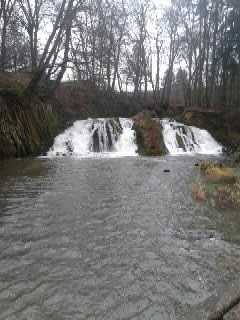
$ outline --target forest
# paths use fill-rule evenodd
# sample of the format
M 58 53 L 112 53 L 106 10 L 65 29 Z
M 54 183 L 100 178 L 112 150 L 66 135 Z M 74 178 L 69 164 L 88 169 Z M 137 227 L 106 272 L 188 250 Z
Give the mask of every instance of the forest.
M 240 0 L 0 0 L 0 306 L 0 319 L 47 320 L 51 319 L 148 320 L 240 320 L 240 59 Z
M 240 105 L 240 0 L 171 0 L 170 5 L 163 5 L 151 0 L 60 0 L 1 0 L 0 15 L 0 71 L 5 72 L 29 73 L 31 78 L 26 89 L 31 92 L 36 91 L 42 80 L 51 82 L 51 92 L 54 92 L 62 80 L 71 80 L 82 86 L 93 88 L 110 94 L 114 92 L 130 95 L 137 99 L 150 100 L 161 106 L 178 105 L 176 106 L 211 108 L 236 107 Z

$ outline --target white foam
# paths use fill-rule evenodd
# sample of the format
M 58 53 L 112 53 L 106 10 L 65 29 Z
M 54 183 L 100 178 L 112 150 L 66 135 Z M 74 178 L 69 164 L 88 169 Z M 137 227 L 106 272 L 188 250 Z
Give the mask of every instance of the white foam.
M 86 157 L 114 157 L 137 156 L 136 134 L 133 129 L 133 120 L 125 118 L 113 119 L 97 118 L 99 119 L 90 119 L 77 121 L 69 128 L 55 138 L 54 143 L 46 155 L 49 157 L 63 156 Z M 217 155 L 222 152 L 222 146 L 216 142 L 210 134 L 206 131 L 192 126 L 188 126 L 169 119 L 162 119 L 164 120 L 155 119 L 162 126 L 164 142 L 168 151 L 172 155 L 178 155 L 183 154 L 187 155 L 202 154 Z
M 114 157 L 133 156 L 137 156 L 137 146 L 135 140 L 135 133 L 132 129 L 133 121 L 130 119 L 120 118 L 119 121 L 115 119 L 107 119 L 100 118 L 96 119 L 78 120 L 69 128 L 55 138 L 53 146 L 50 149 L 47 154 L 48 157 L 64 156 L 87 157 Z M 97 145 L 97 150 L 95 150 Z
M 137 147 L 136 142 L 135 131 L 131 129 L 133 125 L 133 121 L 129 119 L 119 118 L 120 122 L 123 129 L 122 133 L 119 137 L 119 139 L 116 143 L 115 146 L 117 153 L 122 155 L 123 156 L 136 156 L 137 154 Z
M 168 119 L 164 119 L 159 122 L 163 128 L 163 132 L 164 142 L 166 147 L 171 155 L 188 154 L 201 154 L 218 155 L 222 153 L 222 146 L 218 143 L 214 139 L 206 130 L 200 129 L 193 126 L 187 126 L 181 123 Z

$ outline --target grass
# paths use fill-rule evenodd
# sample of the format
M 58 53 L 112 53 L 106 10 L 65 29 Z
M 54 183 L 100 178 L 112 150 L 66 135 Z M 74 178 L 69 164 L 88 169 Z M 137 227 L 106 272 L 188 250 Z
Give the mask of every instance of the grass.
M 206 183 L 204 187 L 204 190 L 207 195 L 211 195 L 215 193 L 216 191 L 217 186 L 215 184 L 211 183 Z
M 191 189 L 192 195 L 195 200 L 202 201 L 206 200 L 206 197 L 204 189 L 204 184 L 199 180 L 200 181 L 196 181 L 191 185 Z
M 200 167 L 201 172 L 210 180 L 217 182 L 231 183 L 235 183 L 236 181 L 236 177 L 233 168 L 224 166 L 222 164 L 212 163 L 202 163 Z
M 200 172 L 201 176 L 197 178 L 195 182 L 191 186 L 192 197 L 196 200 L 202 201 L 203 200 L 215 200 L 209 202 L 218 208 L 240 207 L 240 179 L 237 173 L 236 169 L 229 167 L 224 166 L 220 164 L 214 163 L 202 163 L 200 167 Z

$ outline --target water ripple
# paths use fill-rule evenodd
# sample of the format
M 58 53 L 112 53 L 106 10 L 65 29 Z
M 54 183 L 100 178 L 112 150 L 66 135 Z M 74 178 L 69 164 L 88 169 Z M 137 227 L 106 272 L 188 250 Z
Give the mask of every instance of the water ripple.
M 180 157 L 167 157 L 165 158 L 86 159 L 24 160 L 3 162 L 0 177 L 0 316 L 0 320 L 31 319 L 110 319 L 156 319 L 160 320 L 177 319 L 193 307 L 207 298 L 219 283 L 226 282 L 240 272 L 239 230 L 240 226 L 239 216 L 234 212 L 219 211 L 196 203 L 191 199 L 189 188 L 197 169 L 193 165 L 196 159 Z M 162 172 L 166 168 L 171 169 L 169 174 Z

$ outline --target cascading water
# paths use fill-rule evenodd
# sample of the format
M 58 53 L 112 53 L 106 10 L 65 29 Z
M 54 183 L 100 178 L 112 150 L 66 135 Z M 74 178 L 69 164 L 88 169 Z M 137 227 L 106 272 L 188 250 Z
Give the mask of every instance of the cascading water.
M 130 119 L 118 118 L 120 119 L 106 119 L 101 118 L 97 119 L 77 120 L 72 126 L 56 137 L 53 146 L 46 155 L 51 157 L 58 156 L 70 156 L 68 155 L 88 157 L 100 155 L 109 156 L 136 156 L 137 147 L 135 141 L 135 133 L 132 129 L 133 121 Z
M 61 156 L 69 156 L 71 155 L 80 157 L 105 156 L 116 157 L 127 156 L 137 156 L 136 134 L 132 128 L 134 122 L 130 119 L 122 118 L 115 118 L 109 119 L 100 118 L 96 119 L 78 120 L 69 128 L 55 138 L 54 144 L 47 154 L 48 157 Z M 220 154 L 222 151 L 222 146 L 217 143 L 207 131 L 192 126 L 188 126 L 169 119 L 162 119 L 164 120 L 154 119 L 161 124 L 164 141 L 169 154 L 173 155 L 188 154 L 186 155 L 197 154 Z
M 205 130 L 200 129 L 193 126 L 187 126 L 181 123 L 168 119 L 164 119 L 159 121 L 163 129 L 163 133 L 164 141 L 166 147 L 171 155 L 186 154 L 211 154 L 216 155 L 222 153 L 222 146 L 216 142 L 210 134 Z

